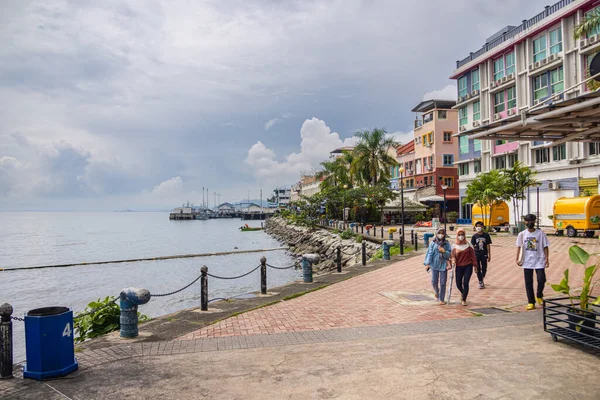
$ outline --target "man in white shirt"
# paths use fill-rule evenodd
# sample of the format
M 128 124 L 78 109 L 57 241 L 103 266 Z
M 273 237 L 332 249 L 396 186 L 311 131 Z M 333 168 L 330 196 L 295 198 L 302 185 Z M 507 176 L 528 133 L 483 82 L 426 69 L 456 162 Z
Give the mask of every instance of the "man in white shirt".
M 542 231 L 535 228 L 536 215 L 529 214 L 524 217 L 527 229 L 519 233 L 516 243 L 518 247 L 517 254 L 517 264 L 523 268 L 524 274 L 525 284 L 528 301 L 527 310 L 534 310 L 536 299 L 538 304 L 543 304 L 543 291 L 546 281 L 545 268 L 549 268 L 548 247 L 549 243 L 546 234 Z M 534 294 L 534 289 L 533 276 L 535 270 L 538 285 L 536 294 Z

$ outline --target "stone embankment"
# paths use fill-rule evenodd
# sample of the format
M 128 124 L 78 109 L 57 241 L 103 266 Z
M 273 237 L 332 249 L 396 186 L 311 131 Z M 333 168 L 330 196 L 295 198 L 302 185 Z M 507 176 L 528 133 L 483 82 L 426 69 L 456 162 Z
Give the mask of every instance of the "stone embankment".
M 336 268 L 336 251 L 338 246 L 341 246 L 342 252 L 342 266 L 350 266 L 362 263 L 362 243 L 357 243 L 354 238 L 345 240 L 341 239 L 339 235 L 322 228 L 310 229 L 305 227 L 289 224 L 287 220 L 279 217 L 273 217 L 266 220 L 266 232 L 289 246 L 292 253 L 299 255 L 310 253 L 318 253 L 321 257 L 322 262 L 313 267 L 318 270 L 330 270 Z M 370 259 L 380 246 L 367 240 L 366 245 L 366 250 L 367 260 Z

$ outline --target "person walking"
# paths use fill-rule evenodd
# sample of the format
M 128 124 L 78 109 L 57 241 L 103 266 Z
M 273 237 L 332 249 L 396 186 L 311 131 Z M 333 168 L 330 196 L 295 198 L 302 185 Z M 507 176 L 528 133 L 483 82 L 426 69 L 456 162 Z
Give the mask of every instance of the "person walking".
M 545 232 L 535 228 L 536 215 L 529 214 L 524 217 L 527 229 L 519 233 L 516 243 L 518 247 L 516 255 L 516 263 L 523 268 L 526 292 L 528 301 L 527 310 L 532 310 L 536 308 L 535 303 L 543 304 L 543 291 L 546 280 L 545 269 L 549 267 L 549 242 Z M 537 290 L 534 294 L 534 285 L 533 278 L 534 270 L 537 278 Z
M 467 299 L 469 292 L 469 282 L 477 263 L 475 250 L 471 244 L 466 239 L 465 229 L 459 228 L 456 235 L 456 242 L 452 245 L 451 256 L 451 263 L 455 269 L 456 277 L 456 285 L 461 294 L 461 302 L 463 306 L 467 306 Z
M 476 233 L 472 236 L 471 243 L 475 249 L 476 259 L 476 271 L 479 283 L 479 288 L 484 290 L 485 286 L 484 279 L 486 275 L 488 264 L 491 260 L 491 247 L 492 241 L 490 235 L 486 232 L 484 232 L 484 225 L 482 221 L 477 221 L 475 225 Z
M 451 246 L 446 237 L 445 229 L 441 228 L 436 231 L 436 236 L 428 248 L 425 257 L 424 264 L 426 267 L 426 271 L 432 271 L 432 284 L 435 294 L 436 299 L 438 300 L 440 305 L 446 304 L 444 300 L 446 291 L 447 271 L 452 268 L 448 261 L 450 259 L 451 251 Z

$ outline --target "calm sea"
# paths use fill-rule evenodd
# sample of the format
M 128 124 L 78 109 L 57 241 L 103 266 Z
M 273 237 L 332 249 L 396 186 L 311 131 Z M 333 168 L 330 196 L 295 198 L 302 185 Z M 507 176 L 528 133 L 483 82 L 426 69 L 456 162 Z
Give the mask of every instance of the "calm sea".
M 263 232 L 241 232 L 238 228 L 245 223 L 237 219 L 227 219 L 200 221 L 170 221 L 166 212 L 78 213 L 62 212 L 0 212 L 0 268 L 20 267 L 139 258 L 220 251 L 275 248 L 283 245 Z M 164 293 L 183 287 L 198 276 L 202 265 L 207 265 L 210 273 L 222 276 L 236 276 L 257 267 L 261 256 L 266 256 L 270 265 L 281 266 L 293 265 L 294 259 L 284 251 L 141 262 L 13 271 L 0 271 L 0 304 L 7 302 L 13 305 L 16 316 L 22 317 L 29 309 L 50 306 L 68 306 L 76 312 L 83 310 L 89 302 L 108 296 L 117 296 L 124 287 L 148 288 L 151 293 Z M 184 291 L 169 297 L 155 298 L 139 308 L 142 313 L 155 317 L 200 305 L 200 287 L 198 283 Z M 209 277 L 209 298 L 230 297 L 260 290 L 260 272 L 256 272 L 246 277 L 234 280 L 217 280 Z M 301 278 L 301 272 L 293 269 L 283 270 L 268 269 L 268 287 L 275 287 Z M 13 325 L 15 334 L 15 362 L 25 359 L 23 322 L 15 321 Z M 248 221 L 249 226 L 260 226 L 260 221 Z

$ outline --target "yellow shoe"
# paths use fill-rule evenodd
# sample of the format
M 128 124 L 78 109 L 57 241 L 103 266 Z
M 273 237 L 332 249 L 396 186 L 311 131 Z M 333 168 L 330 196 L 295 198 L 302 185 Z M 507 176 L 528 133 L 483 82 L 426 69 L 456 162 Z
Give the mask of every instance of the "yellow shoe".
M 535 305 L 536 304 L 530 303 L 529 303 L 526 308 L 526 310 L 534 310 L 536 308 Z
M 543 305 L 544 301 L 544 299 L 542 298 L 537 297 L 536 300 L 539 305 Z

